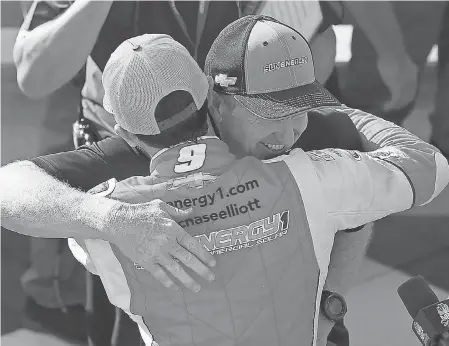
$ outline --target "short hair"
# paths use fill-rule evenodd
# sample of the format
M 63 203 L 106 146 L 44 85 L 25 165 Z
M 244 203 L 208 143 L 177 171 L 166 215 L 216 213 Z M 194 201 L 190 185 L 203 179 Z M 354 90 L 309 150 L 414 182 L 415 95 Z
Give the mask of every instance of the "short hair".
M 208 129 L 207 120 L 207 99 L 200 109 L 193 112 L 187 119 L 172 127 L 167 129 L 156 135 L 146 135 L 136 134 L 136 137 L 143 142 L 157 148 L 167 148 L 188 141 L 197 141 L 198 138 L 205 135 Z M 156 107 L 154 116 L 157 121 L 162 121 L 184 110 L 194 102 L 193 97 L 187 91 L 181 90 L 173 92 L 162 98 Z

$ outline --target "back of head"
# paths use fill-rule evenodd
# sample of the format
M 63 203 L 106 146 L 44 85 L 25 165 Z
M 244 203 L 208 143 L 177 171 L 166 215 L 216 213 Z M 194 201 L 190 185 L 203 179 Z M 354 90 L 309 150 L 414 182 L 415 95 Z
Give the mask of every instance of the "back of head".
M 181 122 L 169 126 L 159 134 L 155 135 L 149 135 L 135 134 L 139 140 L 148 144 L 156 148 L 165 148 L 173 146 L 177 144 L 189 141 L 193 141 L 206 134 L 208 129 L 207 124 L 207 106 L 205 101 L 201 108 L 198 110 L 191 94 L 184 90 L 177 90 L 162 98 L 156 107 L 154 114 L 157 123 L 166 123 L 177 122 L 178 118 Z
M 105 91 L 104 106 L 107 111 L 113 114 L 118 125 L 125 130 L 150 144 L 162 147 L 170 146 L 192 138 L 203 132 L 206 116 L 204 107 L 208 90 L 207 78 L 184 46 L 174 40 L 169 35 L 155 34 L 147 34 L 124 41 L 112 54 L 105 67 L 103 74 L 103 83 Z

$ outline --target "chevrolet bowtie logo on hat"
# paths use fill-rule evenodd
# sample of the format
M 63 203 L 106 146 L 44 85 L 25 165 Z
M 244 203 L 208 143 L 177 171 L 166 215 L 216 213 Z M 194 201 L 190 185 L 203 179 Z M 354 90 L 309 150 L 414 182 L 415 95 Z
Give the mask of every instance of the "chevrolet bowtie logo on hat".
M 223 74 L 219 74 L 215 76 L 215 83 L 216 83 L 223 87 L 227 87 L 231 85 L 235 85 L 237 80 L 237 77 L 228 77 L 227 75 Z
M 271 17 L 260 15 L 249 15 L 241 18 L 231 23 L 221 32 L 212 45 L 205 61 L 205 73 L 213 78 L 215 82 L 214 88 L 215 92 L 233 95 L 235 99 L 252 113 L 262 118 L 269 119 L 280 119 L 304 114 L 309 110 L 325 106 L 341 106 L 340 102 L 316 80 L 312 54 L 311 50 L 306 40 L 299 32 Z

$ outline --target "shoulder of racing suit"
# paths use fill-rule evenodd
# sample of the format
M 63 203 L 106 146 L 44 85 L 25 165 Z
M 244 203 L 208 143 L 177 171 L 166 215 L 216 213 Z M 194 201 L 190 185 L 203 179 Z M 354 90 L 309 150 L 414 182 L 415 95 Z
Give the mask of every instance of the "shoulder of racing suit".
M 361 225 L 410 208 L 428 203 L 439 194 L 449 181 L 449 168 L 446 160 L 429 145 L 418 139 L 414 142 L 409 142 L 409 136 L 406 136 L 390 147 L 381 142 L 382 148 L 366 153 L 353 150 L 331 149 L 325 149 L 305 152 L 300 149 L 294 149 L 290 153 L 274 160 L 285 162 L 295 180 L 305 204 L 310 210 L 309 215 L 320 213 L 333 225 L 335 231 L 356 227 Z M 422 155 L 418 149 L 422 149 Z
M 306 151 L 333 148 L 364 151 L 360 135 L 354 124 L 346 113 L 334 107 L 327 107 L 325 108 L 313 110 L 308 112 L 308 124 L 306 129 L 294 145 L 294 148 L 300 148 Z M 361 230 L 363 226 L 342 230 L 341 231 L 349 233 Z

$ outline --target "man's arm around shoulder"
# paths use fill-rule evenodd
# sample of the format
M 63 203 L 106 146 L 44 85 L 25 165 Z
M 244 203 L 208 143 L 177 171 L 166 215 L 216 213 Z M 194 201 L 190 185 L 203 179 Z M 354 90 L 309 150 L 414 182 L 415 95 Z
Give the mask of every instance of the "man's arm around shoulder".
M 372 151 L 371 156 L 381 162 L 390 163 L 400 169 L 410 182 L 414 193 L 414 199 L 413 206 L 421 206 L 430 203 L 435 197 L 439 195 L 449 182 L 449 167 L 448 162 L 438 149 L 422 140 L 418 137 L 405 129 L 390 122 L 375 116 L 366 112 L 344 106 L 340 109 L 346 113 L 354 124 L 361 135 L 363 145 L 366 151 Z
M 306 206 L 310 205 L 313 210 L 317 197 L 324 204 L 328 218 L 335 227 L 335 231 L 353 228 L 410 208 L 428 203 L 440 193 L 449 182 L 449 164 L 435 148 L 404 130 L 384 121 L 388 126 L 376 126 L 378 117 L 363 115 L 361 120 L 350 114 L 348 114 L 365 137 L 365 141 L 370 143 L 372 152 L 363 153 L 356 151 L 336 149 L 326 149 L 304 153 L 301 149 L 295 149 L 284 159 L 298 184 Z M 358 126 L 366 121 L 371 122 L 371 126 Z M 376 150 L 373 144 L 377 144 Z
M 30 236 L 58 238 L 97 239 L 105 240 L 114 244 L 131 260 L 149 271 L 168 288 L 177 287 L 162 268 L 168 270 L 186 286 L 195 291 L 201 288 L 182 268 L 180 263 L 185 265 L 207 280 L 213 280 L 213 273 L 206 267 L 215 265 L 215 259 L 191 236 L 175 222 L 188 218 L 189 212 L 176 209 L 159 200 L 155 200 L 145 203 L 131 204 L 108 198 L 99 194 L 94 195 L 77 190 L 54 178 L 30 161 L 14 162 L 0 168 L 0 182 L 2 214 L 2 226 L 13 231 Z M 175 262 L 172 258 L 177 258 L 181 263 Z
M 19 161 L 0 168 L 0 176 L 2 215 L 2 225 L 6 228 L 25 235 L 41 237 L 62 238 L 77 236 L 89 238 L 100 238 L 109 239 L 107 232 L 107 222 L 112 216 L 117 206 L 117 202 L 96 196 L 86 194 L 71 187 L 64 183 L 57 180 L 33 163 L 29 161 Z
M 130 177 L 132 173 L 139 174 L 148 170 L 148 161 L 133 151 L 122 138 L 112 137 L 86 147 L 82 147 L 77 150 L 47 155 L 35 158 L 30 161 L 18 161 L 0 168 L 0 183 L 2 192 L 3 220 L 4 226 L 20 233 L 32 236 L 62 238 L 76 236 L 91 238 L 107 238 L 107 232 L 114 226 L 104 224 L 110 221 L 109 214 L 113 205 L 120 205 L 122 202 L 109 200 L 81 192 L 79 188 L 85 191 L 115 176 L 118 180 Z M 96 208 L 91 209 L 93 203 L 102 203 Z

